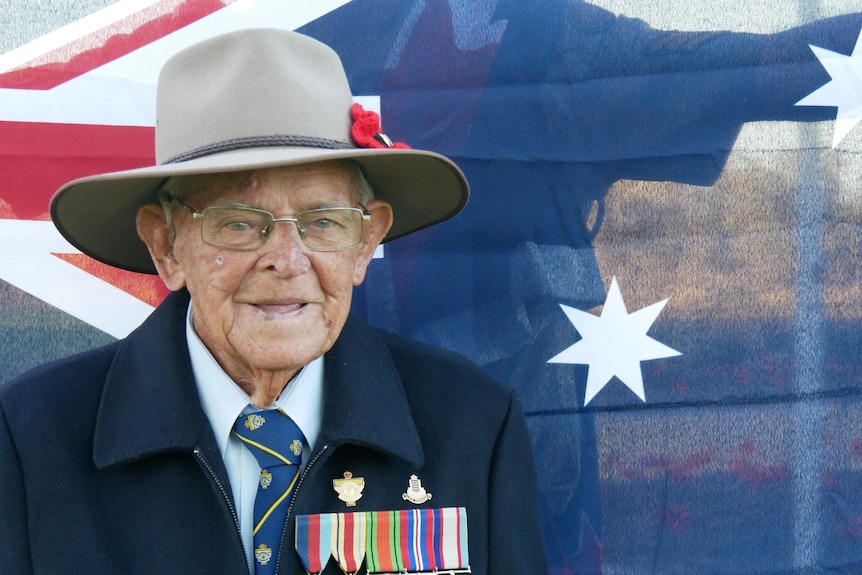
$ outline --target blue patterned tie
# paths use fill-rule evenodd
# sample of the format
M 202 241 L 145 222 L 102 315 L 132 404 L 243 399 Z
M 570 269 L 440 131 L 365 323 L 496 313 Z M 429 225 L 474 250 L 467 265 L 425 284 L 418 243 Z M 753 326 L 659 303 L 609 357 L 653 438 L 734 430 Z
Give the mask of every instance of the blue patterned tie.
M 267 575 L 275 573 L 277 555 L 281 540 L 288 506 L 297 480 L 305 439 L 298 427 L 288 416 L 278 410 L 272 409 L 238 417 L 233 432 L 246 446 L 255 457 L 262 468 L 254 508 L 254 519 L 253 540 L 256 575 Z

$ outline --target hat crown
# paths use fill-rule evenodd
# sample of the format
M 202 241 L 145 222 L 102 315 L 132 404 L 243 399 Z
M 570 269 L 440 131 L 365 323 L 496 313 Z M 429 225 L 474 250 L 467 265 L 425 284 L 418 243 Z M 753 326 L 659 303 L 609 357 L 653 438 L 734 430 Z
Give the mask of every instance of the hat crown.
M 391 204 L 395 220 L 384 242 L 449 219 L 465 205 L 469 192 L 465 177 L 452 161 L 431 151 L 393 148 L 369 148 L 358 146 L 351 137 L 353 98 L 341 60 L 331 48 L 309 37 L 280 29 L 246 29 L 207 39 L 180 52 L 166 62 L 158 81 L 156 121 L 156 165 L 80 178 L 63 185 L 51 200 L 51 216 L 61 234 L 81 251 L 109 265 L 140 272 L 157 273 L 150 254 L 138 236 L 135 223 L 139 206 L 156 201 L 158 190 L 169 177 L 262 169 L 323 161 L 350 160 L 359 164 L 376 197 Z
M 188 48 L 169 59 L 163 68 L 158 81 L 156 120 L 156 163 L 161 164 L 242 147 L 290 144 L 326 148 L 352 147 L 350 136 L 352 95 L 340 58 L 331 48 L 307 36 L 278 29 L 255 29 L 238 31 L 213 38 Z

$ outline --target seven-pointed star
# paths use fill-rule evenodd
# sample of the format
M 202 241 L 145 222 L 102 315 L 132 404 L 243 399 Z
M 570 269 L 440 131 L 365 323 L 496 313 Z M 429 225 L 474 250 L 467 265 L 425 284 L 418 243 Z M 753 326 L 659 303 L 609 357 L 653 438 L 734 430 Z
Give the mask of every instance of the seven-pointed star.
M 862 32 L 861 30 L 852 54 L 848 56 L 811 45 L 811 49 L 830 76 L 832 80 L 795 104 L 798 106 L 830 106 L 838 108 L 832 146 L 836 147 L 840 142 L 862 118 Z
M 548 363 L 586 364 L 589 366 L 584 407 L 616 376 L 643 401 L 646 401 L 640 365 L 641 361 L 677 356 L 679 352 L 645 335 L 668 300 L 664 300 L 629 314 L 614 276 L 600 317 L 561 304 L 562 309 L 579 333 L 582 339 L 549 360 Z

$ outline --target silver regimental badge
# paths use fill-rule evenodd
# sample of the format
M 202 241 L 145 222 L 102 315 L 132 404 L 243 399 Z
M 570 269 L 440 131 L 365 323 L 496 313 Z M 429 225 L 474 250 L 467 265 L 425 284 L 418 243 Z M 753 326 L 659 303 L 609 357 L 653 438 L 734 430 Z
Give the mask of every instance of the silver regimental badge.
M 417 505 L 425 503 L 432 498 L 432 494 L 427 492 L 423 487 L 418 477 L 414 474 L 410 478 L 407 491 L 401 495 L 403 499 Z
M 360 477 L 354 478 L 350 470 L 343 473 L 343 479 L 333 479 L 333 488 L 338 495 L 338 499 L 346 503 L 347 508 L 355 506 L 357 501 L 362 497 L 362 492 L 364 488 L 365 484 L 364 478 Z

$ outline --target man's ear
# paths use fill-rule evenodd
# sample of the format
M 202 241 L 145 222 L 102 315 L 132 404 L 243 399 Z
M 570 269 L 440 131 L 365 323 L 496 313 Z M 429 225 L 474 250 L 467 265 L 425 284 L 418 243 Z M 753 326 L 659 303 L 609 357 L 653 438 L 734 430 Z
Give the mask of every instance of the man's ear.
M 367 269 L 376 249 L 390 229 L 393 222 L 393 214 L 390 204 L 382 200 L 374 199 L 365 206 L 371 215 L 371 220 L 365 222 L 363 238 L 358 258 L 354 267 L 353 284 L 357 286 L 361 284 L 364 279 Z
M 185 280 L 182 268 L 173 255 L 172 235 L 163 210 L 160 206 L 153 204 L 148 204 L 139 208 L 136 218 L 136 227 L 138 235 L 147 246 L 149 253 L 161 279 L 171 291 L 176 291 L 185 286 Z

